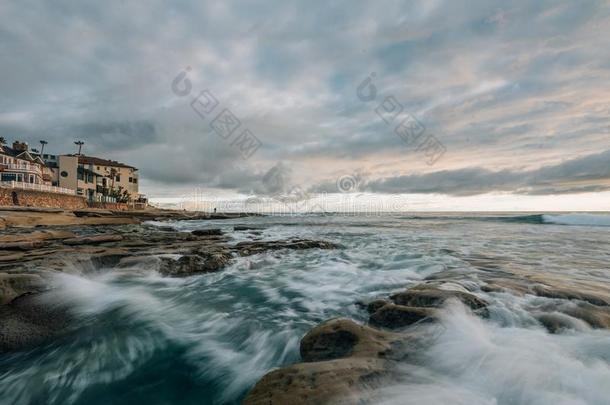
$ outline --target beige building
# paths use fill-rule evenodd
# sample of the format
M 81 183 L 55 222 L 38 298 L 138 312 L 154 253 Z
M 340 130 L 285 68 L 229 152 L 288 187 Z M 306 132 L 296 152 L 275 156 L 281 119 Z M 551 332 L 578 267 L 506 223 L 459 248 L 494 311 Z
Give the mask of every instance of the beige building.
M 91 172 L 98 177 L 99 184 L 104 188 L 120 190 L 129 194 L 131 200 L 135 200 L 139 198 L 139 176 L 138 169 L 132 166 L 119 162 L 90 156 L 80 155 L 78 161 L 80 167 L 87 171 Z
M 108 201 L 131 202 L 140 199 L 138 168 L 119 162 L 86 155 L 60 155 L 47 160 L 53 167 L 53 182 L 59 186 L 74 189 L 78 195 L 86 196 L 90 202 L 101 201 Z

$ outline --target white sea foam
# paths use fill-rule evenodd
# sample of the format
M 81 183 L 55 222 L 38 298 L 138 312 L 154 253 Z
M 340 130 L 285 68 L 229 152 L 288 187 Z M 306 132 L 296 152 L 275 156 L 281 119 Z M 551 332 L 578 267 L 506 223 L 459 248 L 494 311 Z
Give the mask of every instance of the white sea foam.
M 596 214 L 560 214 L 556 215 L 546 214 L 542 216 L 543 222 L 552 224 L 569 225 L 598 226 L 610 226 L 610 215 Z
M 440 331 L 436 341 L 415 360 L 414 364 L 405 364 L 403 368 L 405 382 L 382 391 L 385 404 L 445 404 L 607 404 L 610 397 L 610 333 L 606 331 L 591 331 L 552 335 L 545 332 L 542 328 L 502 327 L 474 316 L 455 302 L 443 312 Z

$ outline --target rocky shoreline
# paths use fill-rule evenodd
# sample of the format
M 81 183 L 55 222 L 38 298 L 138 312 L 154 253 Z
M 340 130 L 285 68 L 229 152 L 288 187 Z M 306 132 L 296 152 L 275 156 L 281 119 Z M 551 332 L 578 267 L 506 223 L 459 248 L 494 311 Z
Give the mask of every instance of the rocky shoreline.
M 488 318 L 493 314 L 489 294 L 509 294 L 515 297 L 530 296 L 544 298 L 544 303 L 525 308 L 550 334 L 578 328 L 610 329 L 610 287 L 589 281 L 528 272 L 499 257 L 472 256 L 459 257 L 476 271 L 467 273 L 449 268 L 429 276 L 404 290 L 364 302 L 354 302 L 368 321 L 361 323 L 345 318 L 330 319 L 311 329 L 300 341 L 301 362 L 270 371 L 250 391 L 244 400 L 245 404 L 320 404 L 329 403 L 352 404 L 376 403 L 383 388 L 417 376 L 405 376 L 405 367 L 416 367 L 417 355 L 429 347 L 443 319 L 447 307 L 459 307 L 479 318 Z M 252 233 L 252 240 L 236 243 L 231 234 L 215 228 L 204 228 L 182 233 L 169 226 L 150 226 L 142 222 L 149 220 L 232 219 L 246 214 L 219 215 L 153 210 L 138 212 L 33 210 L 0 211 L 0 222 L 3 227 L 0 242 L 0 353 L 32 347 L 69 333 L 71 328 L 70 308 L 59 304 L 50 306 L 43 298 L 53 288 L 52 278 L 59 273 L 75 273 L 79 275 L 107 271 L 132 271 L 137 268 L 153 269 L 166 277 L 182 277 L 194 274 L 217 272 L 227 267 L 237 258 L 273 251 L 312 249 L 340 249 L 341 246 L 329 241 L 305 239 L 265 240 L 256 238 L 261 229 L 237 224 L 232 230 Z
M 241 214 L 212 214 L 157 210 L 118 212 L 97 210 L 77 211 L 18 209 L 14 210 L 0 210 L 0 218 L 5 226 L 0 239 L 0 353 L 33 346 L 69 330 L 69 307 L 47 305 L 43 300 L 45 293 L 52 289 L 54 276 L 60 273 L 84 275 L 110 269 L 129 271 L 133 267 L 154 269 L 164 276 L 179 277 L 219 271 L 229 265 L 235 257 L 253 255 L 270 250 L 331 249 L 338 246 L 330 242 L 298 239 L 270 241 L 249 241 L 232 244 L 230 235 L 226 235 L 219 229 L 203 229 L 190 232 L 180 232 L 168 226 L 147 226 L 141 222 L 148 220 L 201 220 L 238 218 L 251 215 Z

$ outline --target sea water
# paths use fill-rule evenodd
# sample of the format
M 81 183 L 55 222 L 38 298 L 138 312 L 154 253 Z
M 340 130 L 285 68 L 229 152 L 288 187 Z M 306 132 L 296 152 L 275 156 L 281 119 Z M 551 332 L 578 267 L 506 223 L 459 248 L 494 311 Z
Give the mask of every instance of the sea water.
M 60 273 L 55 279 L 56 288 L 44 298 L 50 304 L 69 303 L 78 324 L 74 332 L 37 348 L 0 355 L 0 404 L 238 404 L 257 380 L 272 369 L 299 362 L 299 341 L 306 332 L 321 322 L 339 316 L 366 322 L 367 314 L 354 303 L 385 297 L 449 269 L 466 275 L 480 272 L 472 258 L 484 258 L 487 271 L 523 272 L 566 280 L 583 280 L 607 289 L 610 283 L 610 216 L 588 214 L 538 215 L 491 215 L 455 214 L 403 215 L 391 214 L 370 216 L 319 215 L 258 217 L 219 221 L 184 221 L 169 224 L 181 230 L 221 227 L 234 237 L 230 243 L 253 239 L 270 240 L 306 238 L 338 242 L 343 248 L 332 250 L 275 251 L 238 259 L 223 271 L 182 278 L 161 277 L 154 268 L 108 269 L 86 277 Z M 455 302 L 442 310 L 440 326 L 429 346 L 402 367 L 405 379 L 380 390 L 378 398 L 387 404 L 607 404 L 610 400 L 610 331 L 595 329 L 574 318 L 572 328 L 551 335 L 534 317 L 531 308 L 542 308 L 554 300 L 530 295 L 476 292 L 489 303 L 490 318 L 477 318 Z M 236 224 L 262 228 L 259 232 L 231 231 Z

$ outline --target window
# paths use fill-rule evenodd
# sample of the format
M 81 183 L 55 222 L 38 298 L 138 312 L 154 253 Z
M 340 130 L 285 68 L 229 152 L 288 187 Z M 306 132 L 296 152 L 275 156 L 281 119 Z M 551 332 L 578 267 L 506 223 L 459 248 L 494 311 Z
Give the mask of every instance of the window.
M 60 173 L 61 177 L 68 177 L 68 173 L 65 171 L 63 171 Z
M 117 175 L 116 177 L 116 181 L 119 182 L 120 182 L 120 175 Z
M 137 178 L 133 178 L 133 183 L 136 184 L 137 184 L 138 180 Z
M 16 174 L 12 173 L 5 173 L 1 174 L 1 181 L 16 181 Z
M 129 177 L 128 180 L 129 183 L 132 183 L 133 182 L 133 178 L 131 177 Z

